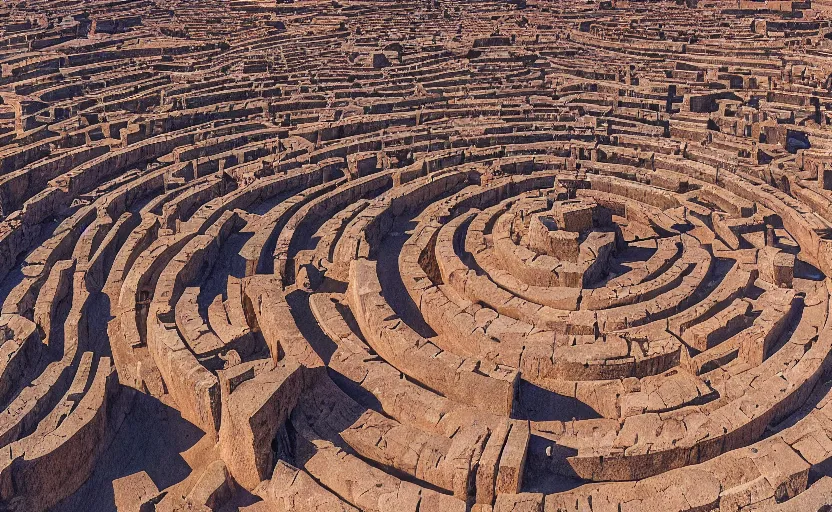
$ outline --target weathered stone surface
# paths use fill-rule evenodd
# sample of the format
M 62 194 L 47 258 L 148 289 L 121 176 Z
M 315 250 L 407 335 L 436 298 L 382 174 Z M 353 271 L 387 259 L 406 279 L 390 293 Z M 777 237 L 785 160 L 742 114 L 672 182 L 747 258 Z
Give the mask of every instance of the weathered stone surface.
M 832 64 L 832 3 L 740 0 L 545 2 L 534 0 L 383 2 L 376 0 L 83 1 L 19 0 L 0 4 L 0 510 L 108 511 L 575 512 L 820 510 L 829 507 L 832 436 L 829 299 L 832 288 Z

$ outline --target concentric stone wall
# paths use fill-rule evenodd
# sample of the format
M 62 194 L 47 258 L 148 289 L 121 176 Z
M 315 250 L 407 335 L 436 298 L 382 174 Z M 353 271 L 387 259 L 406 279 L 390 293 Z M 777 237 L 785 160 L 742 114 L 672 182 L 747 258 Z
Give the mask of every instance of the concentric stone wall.
M 821 1 L 393 1 L 126 0 L 106 1 L 10 0 L 0 10 L 0 509 L 19 511 L 480 512 L 819 511 L 832 508 L 832 326 L 829 322 L 832 228 L 832 3 Z

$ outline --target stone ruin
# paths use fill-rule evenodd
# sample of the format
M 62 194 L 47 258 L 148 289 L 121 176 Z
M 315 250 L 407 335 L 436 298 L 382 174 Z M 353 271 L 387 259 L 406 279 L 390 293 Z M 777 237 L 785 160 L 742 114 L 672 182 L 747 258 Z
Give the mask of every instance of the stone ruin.
M 0 511 L 468 512 L 827 511 L 832 507 L 832 345 L 832 0 L 463 0 L 199 0 L 6 0 L 0 11 Z

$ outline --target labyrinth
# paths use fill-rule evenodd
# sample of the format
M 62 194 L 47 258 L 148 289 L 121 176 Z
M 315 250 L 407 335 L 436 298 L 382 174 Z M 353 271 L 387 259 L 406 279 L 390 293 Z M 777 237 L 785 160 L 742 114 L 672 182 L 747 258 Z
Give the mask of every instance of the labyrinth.
M 832 0 L 3 0 L 0 17 L 0 511 L 441 512 L 818 512 L 832 510 Z

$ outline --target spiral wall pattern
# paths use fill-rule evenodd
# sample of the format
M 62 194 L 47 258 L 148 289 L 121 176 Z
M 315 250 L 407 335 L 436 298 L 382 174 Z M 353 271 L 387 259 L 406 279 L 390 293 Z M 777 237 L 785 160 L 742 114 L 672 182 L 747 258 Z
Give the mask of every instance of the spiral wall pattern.
M 829 322 L 832 249 L 832 5 L 824 1 L 426 1 L 96 0 L 11 0 L 0 11 L 0 510 L 491 512 L 718 511 L 821 511 L 832 507 L 832 326 Z

